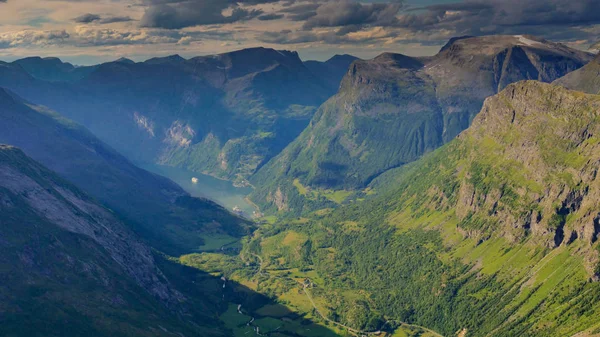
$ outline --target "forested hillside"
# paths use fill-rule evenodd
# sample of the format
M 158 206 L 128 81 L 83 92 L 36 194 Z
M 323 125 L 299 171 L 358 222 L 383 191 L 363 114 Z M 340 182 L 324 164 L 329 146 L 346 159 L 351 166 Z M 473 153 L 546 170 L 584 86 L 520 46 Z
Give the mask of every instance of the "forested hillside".
M 435 57 L 419 58 L 387 53 L 367 61 L 355 61 L 342 81 L 339 92 L 320 107 L 307 129 L 291 144 L 252 177 L 251 181 L 257 188 L 250 198 L 269 211 L 289 211 L 300 215 L 305 209 L 314 210 L 320 196 L 325 196 L 329 191 L 352 191 L 363 188 L 376 177 L 387 170 L 407 164 L 453 139 L 458 133 L 467 128 L 487 97 L 495 94 L 511 83 L 529 79 L 550 82 L 584 65 L 592 59 L 592 55 L 541 39 L 529 36 L 488 36 L 482 37 L 452 39 Z M 300 185 L 315 192 L 306 194 Z
M 453 141 L 416 162 L 389 173 L 378 186 L 386 186 L 377 197 L 333 210 L 320 210 L 306 217 L 262 227 L 246 246 L 244 254 L 259 254 L 269 275 L 263 282 L 278 290 L 277 270 L 289 271 L 314 281 L 312 292 L 330 318 L 356 328 L 372 331 L 389 328 L 390 321 L 407 322 L 425 326 L 445 335 L 466 331 L 469 336 L 570 336 L 582 331 L 595 334 L 600 332 L 597 317 L 600 297 L 598 235 L 600 231 L 598 205 L 600 187 L 597 175 L 600 153 L 598 144 L 600 97 L 533 81 L 511 84 L 499 94 L 487 100 L 470 128 Z

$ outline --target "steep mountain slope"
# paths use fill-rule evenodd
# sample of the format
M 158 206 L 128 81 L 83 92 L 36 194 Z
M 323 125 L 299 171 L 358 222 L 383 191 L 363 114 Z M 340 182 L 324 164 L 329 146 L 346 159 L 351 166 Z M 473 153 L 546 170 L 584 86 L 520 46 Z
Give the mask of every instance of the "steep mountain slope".
M 348 70 L 349 66 L 359 58 L 351 55 L 345 54 L 343 55 L 336 55 L 324 62 L 314 61 L 313 60 L 305 61 L 304 64 L 311 72 L 320 78 L 320 80 L 327 84 L 330 91 L 328 97 L 334 95 L 339 88 L 341 81 Z
M 296 53 L 262 48 L 253 48 L 225 54 L 193 58 L 188 61 L 176 56 L 154 59 L 141 63 L 115 61 L 96 66 L 94 71 L 79 81 L 50 85 L 46 82 L 34 79 L 14 81 L 13 77 L 20 69 L 10 69 L 11 75 L 0 74 L 0 85 L 9 88 L 28 100 L 47 106 L 82 124 L 112 146 L 134 160 L 172 165 L 233 180 L 241 183 L 260 166 L 287 145 L 305 128 L 317 107 L 329 97 L 327 86 L 304 65 Z
M 225 233 L 238 236 L 246 234 L 247 222 L 232 215 L 224 209 L 210 201 L 192 198 L 177 185 L 167 179 L 140 169 L 78 125 L 47 109 L 31 105 L 4 89 L 0 89 L 0 142 L 6 143 L 20 147 L 29 155 L 69 180 L 113 209 L 127 217 L 136 227 L 136 231 L 157 248 L 173 254 L 193 251 L 204 242 L 199 234 L 210 232 Z
M 510 83 L 525 79 L 533 79 L 549 82 L 585 65 L 592 55 L 533 37 L 515 36 L 488 36 L 484 37 L 452 39 L 436 56 L 429 58 L 414 58 L 397 54 L 384 54 L 369 61 L 358 61 L 353 64 L 342 82 L 339 92 L 320 107 L 307 129 L 277 157 L 267 164 L 253 177 L 252 182 L 258 188 L 252 198 L 262 206 L 273 209 L 275 199 L 290 201 L 297 212 L 303 203 L 292 183 L 296 178 L 304 186 L 315 189 L 360 189 L 384 171 L 410 162 L 450 140 L 467 127 L 480 109 L 484 99 L 498 92 Z M 274 198 L 278 190 L 281 198 Z
M 0 145 L 0 268 L 2 272 L 0 290 L 0 335 L 7 336 L 170 336 L 174 334 L 212 336 L 223 336 L 210 312 L 205 312 L 201 318 L 185 309 L 187 299 L 174 289 L 158 267 L 150 248 L 141 243 L 111 211 L 104 208 L 75 187 L 12 147 Z M 179 315 L 187 315 L 186 320 L 180 319 Z
M 570 89 L 593 94 L 600 94 L 600 53 L 595 59 L 582 68 L 572 72 L 554 82 L 555 84 L 563 86 Z
M 63 62 L 57 58 L 28 57 L 14 61 L 11 63 L 20 66 L 28 73 L 32 76 L 38 79 L 54 82 L 59 81 L 72 81 L 81 79 L 93 71 L 95 67 L 76 67 L 69 63 Z
M 305 218 L 262 229 L 247 246 L 245 254 L 259 254 L 269 270 L 303 270 L 296 278 L 309 277 L 314 283 L 313 295 L 333 319 L 357 328 L 390 329 L 390 323 L 401 321 L 422 325 L 449 336 L 461 331 L 468 336 L 571 336 L 586 330 L 585 336 L 599 333 L 600 294 L 599 223 L 600 178 L 597 173 L 600 160 L 600 96 L 588 95 L 532 80 L 510 85 L 499 94 L 487 100 L 470 128 L 448 144 L 417 161 L 378 178 L 380 197 L 331 210 L 321 210 Z M 286 237 L 284 245 L 272 244 Z

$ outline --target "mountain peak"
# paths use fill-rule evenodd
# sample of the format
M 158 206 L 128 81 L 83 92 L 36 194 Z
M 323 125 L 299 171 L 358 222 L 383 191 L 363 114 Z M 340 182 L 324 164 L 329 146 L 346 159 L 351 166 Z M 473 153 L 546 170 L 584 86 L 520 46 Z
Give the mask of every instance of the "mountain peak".
M 347 62 L 351 62 L 360 58 L 357 57 L 349 54 L 338 54 L 336 55 L 335 55 L 326 61 L 324 62 L 327 63 L 332 63 Z
M 449 48 L 457 41 L 465 39 L 473 38 L 473 36 L 467 35 L 464 36 L 456 37 L 451 38 L 441 49 L 440 52 L 442 52 L 448 49 Z
M 593 60 L 581 68 L 567 74 L 553 83 L 570 89 L 591 94 L 600 94 L 600 53 Z
M 395 67 L 409 69 L 417 69 L 422 67 L 423 63 L 417 59 L 403 54 L 391 53 L 387 52 L 382 54 L 381 54 L 373 59 L 374 62 L 379 63 L 386 63 L 394 65 Z
M 182 57 L 178 54 L 173 54 L 175 55 L 171 55 L 164 57 L 157 57 L 146 60 L 144 63 L 149 64 L 178 64 L 186 61 L 186 59 Z
M 45 57 L 43 58 L 39 56 L 31 56 L 33 57 L 28 57 L 20 59 L 13 61 L 13 63 L 22 65 L 35 64 L 40 65 L 44 65 L 58 66 L 68 68 L 75 68 L 72 64 L 67 62 L 63 62 L 60 58 L 54 57 Z
M 0 144 L 0 151 L 5 151 L 14 150 L 17 149 L 13 146 L 5 144 Z
M 113 62 L 119 63 L 130 64 L 134 64 L 136 63 L 132 60 L 124 57 L 122 57 L 118 59 Z
M 474 55 L 492 55 L 500 53 L 504 50 L 515 48 L 546 50 L 556 54 L 573 55 L 573 50 L 562 44 L 548 41 L 542 38 L 530 35 L 488 35 L 486 36 L 469 37 L 469 36 L 453 38 L 441 49 L 437 57 L 444 56 L 465 55 L 470 57 Z

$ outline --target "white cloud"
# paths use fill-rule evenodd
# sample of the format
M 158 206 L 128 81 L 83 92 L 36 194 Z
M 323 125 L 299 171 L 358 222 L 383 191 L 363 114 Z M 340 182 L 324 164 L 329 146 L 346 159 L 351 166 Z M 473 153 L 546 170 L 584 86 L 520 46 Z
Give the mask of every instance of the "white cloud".
M 70 38 L 70 34 L 65 30 L 48 31 L 32 30 L 25 30 L 21 31 L 0 33 L 0 48 L 11 48 L 21 46 L 45 46 L 59 44 Z

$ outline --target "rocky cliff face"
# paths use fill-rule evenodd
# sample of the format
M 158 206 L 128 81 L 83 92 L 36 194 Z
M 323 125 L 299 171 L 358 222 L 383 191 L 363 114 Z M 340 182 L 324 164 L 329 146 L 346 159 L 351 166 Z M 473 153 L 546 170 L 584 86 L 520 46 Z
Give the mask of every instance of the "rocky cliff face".
M 303 184 L 319 188 L 353 189 L 362 187 L 384 171 L 412 161 L 450 140 L 467 127 L 480 109 L 485 98 L 495 94 L 512 82 L 529 79 L 549 82 L 583 66 L 593 57 L 589 54 L 529 36 L 490 36 L 486 37 L 454 39 L 435 56 L 430 58 L 414 58 L 396 54 L 384 54 L 370 61 L 357 61 L 351 67 L 343 81 L 339 93 L 322 105 L 309 126 L 296 141 L 257 173 L 254 180 L 258 186 L 263 185 L 263 177 L 283 176 L 278 185 L 299 178 Z M 255 194 L 258 202 L 264 202 L 259 195 L 264 194 L 260 190 Z
M 177 319 L 177 313 L 185 313 L 184 296 L 174 289 L 158 267 L 150 248 L 141 242 L 114 213 L 104 207 L 69 183 L 26 156 L 20 150 L 0 144 L 0 263 L 3 271 L 0 289 L 0 334 L 22 336 L 40 334 L 47 336 L 78 336 L 84 334 L 99 336 L 113 336 L 127 334 L 133 336 L 159 336 L 174 333 L 197 334 L 203 329 Z
M 149 248 L 138 241 L 118 218 L 108 210 L 97 204 L 91 199 L 41 166 L 26 157 L 21 151 L 9 146 L 0 146 L 1 159 L 0 172 L 0 186 L 13 196 L 17 196 L 32 210 L 39 216 L 58 227 L 70 232 L 83 235 L 91 239 L 106 249 L 114 261 L 141 286 L 159 299 L 171 305 L 175 305 L 181 299 L 181 295 L 172 290 L 154 263 L 154 259 Z
M 582 68 L 570 73 L 554 82 L 555 84 L 563 86 L 570 89 L 593 94 L 600 94 L 600 53 L 596 58 Z
M 566 90 L 562 88 L 537 82 L 521 82 L 509 86 L 504 91 L 488 100 L 468 131 L 460 135 L 456 142 L 463 156 L 457 169 L 457 176 L 461 176 L 455 213 L 466 223 L 471 222 L 473 217 L 482 217 L 496 223 L 499 228 L 489 227 L 493 231 L 499 231 L 514 241 L 518 241 L 530 235 L 551 247 L 569 244 L 579 239 L 590 245 L 596 242 L 600 229 L 600 214 L 595 206 L 600 197 L 600 182 L 597 176 L 600 148 L 597 141 L 600 126 L 597 122 L 600 109 L 600 97 Z

